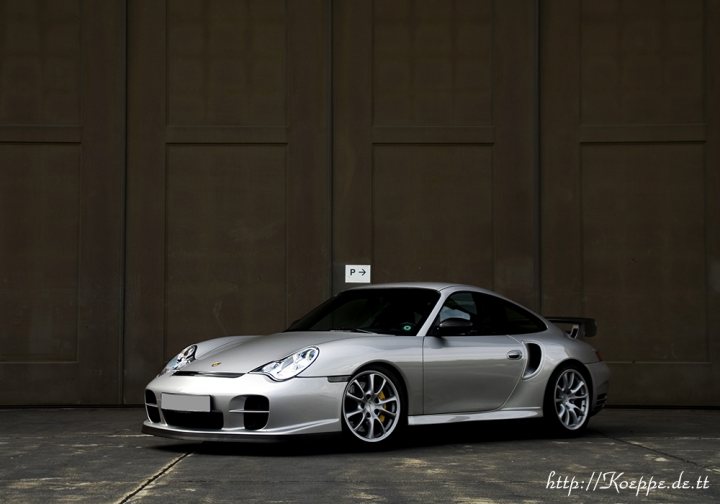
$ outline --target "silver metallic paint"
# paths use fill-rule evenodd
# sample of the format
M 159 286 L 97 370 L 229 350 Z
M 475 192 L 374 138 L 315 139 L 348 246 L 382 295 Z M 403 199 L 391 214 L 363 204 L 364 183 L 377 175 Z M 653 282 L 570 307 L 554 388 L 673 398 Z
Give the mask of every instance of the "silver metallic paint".
M 212 395 L 215 409 L 223 412 L 225 425 L 222 431 L 194 431 L 145 421 L 143 431 L 158 435 L 187 439 L 205 439 L 244 438 L 339 431 L 342 395 L 346 384 L 342 382 L 331 383 L 327 377 L 350 375 L 369 365 L 382 365 L 392 367 L 402 378 L 407 394 L 408 423 L 412 425 L 494 419 L 541 417 L 546 387 L 553 372 L 561 363 L 578 362 L 589 373 L 592 384 L 592 410 L 599 394 L 607 394 L 609 375 L 608 367 L 598 360 L 595 350 L 585 342 L 570 339 L 558 327 L 546 322 L 547 330 L 540 333 L 506 336 L 474 336 L 440 337 L 427 335 L 446 298 L 458 291 L 482 292 L 513 302 L 490 291 L 471 286 L 433 283 L 404 283 L 364 286 L 358 288 L 415 287 L 435 289 L 442 295 L 416 336 L 394 336 L 335 331 L 282 333 L 266 336 L 245 336 L 221 338 L 198 343 L 197 360 L 182 369 L 189 371 L 227 371 L 247 373 L 271 361 L 280 359 L 312 344 L 320 350 L 318 359 L 297 377 L 283 382 L 277 382 L 264 375 L 251 373 L 234 379 L 208 377 L 163 375 L 154 379 L 147 388 L 160 397 L 162 393 Z M 267 396 L 271 400 L 268 426 L 256 431 L 243 430 L 241 414 L 230 412 L 233 399 L 248 394 Z M 542 358 L 538 369 L 528 377 L 526 371 L 528 353 L 524 343 L 535 343 L 541 348 Z M 523 356 L 516 360 L 507 359 L 507 352 L 518 349 Z M 476 339 L 481 348 L 469 347 L 470 339 Z M 469 384 L 460 376 L 465 371 L 470 378 Z
M 485 411 L 496 409 L 504 404 L 515 388 L 525 368 L 526 352 L 524 346 L 511 336 L 455 336 L 437 337 L 429 336 L 424 338 L 423 352 L 424 374 L 424 414 L 434 415 L 443 413 Z M 512 351 L 520 351 L 523 357 L 517 360 L 510 359 L 507 354 Z

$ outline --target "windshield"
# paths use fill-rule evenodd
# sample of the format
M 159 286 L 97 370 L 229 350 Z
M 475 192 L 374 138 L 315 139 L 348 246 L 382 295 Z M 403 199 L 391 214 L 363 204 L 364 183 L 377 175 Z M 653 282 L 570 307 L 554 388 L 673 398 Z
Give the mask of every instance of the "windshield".
M 386 289 L 361 289 L 345 291 L 327 301 L 290 326 L 286 331 L 350 331 L 415 336 L 426 320 L 440 297 L 438 292 L 430 289 L 416 288 L 388 288 Z

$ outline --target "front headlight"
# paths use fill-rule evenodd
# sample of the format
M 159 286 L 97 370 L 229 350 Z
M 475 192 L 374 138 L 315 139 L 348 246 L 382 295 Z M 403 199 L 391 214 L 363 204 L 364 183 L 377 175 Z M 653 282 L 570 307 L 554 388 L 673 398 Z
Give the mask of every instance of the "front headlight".
M 160 377 L 170 371 L 176 371 L 187 365 L 195 360 L 195 354 L 197 350 L 197 345 L 190 345 L 177 355 L 168 362 L 159 374 Z
M 315 361 L 319 354 L 319 349 L 315 347 L 307 347 L 287 357 L 280 360 L 271 362 L 252 371 L 265 374 L 277 381 L 283 381 L 292 378 L 296 376 L 306 369 Z

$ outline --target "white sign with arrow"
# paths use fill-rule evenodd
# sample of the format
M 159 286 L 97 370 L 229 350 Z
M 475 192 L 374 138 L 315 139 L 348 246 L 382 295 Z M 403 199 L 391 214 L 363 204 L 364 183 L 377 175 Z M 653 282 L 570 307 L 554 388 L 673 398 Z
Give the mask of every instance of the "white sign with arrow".
M 345 283 L 371 283 L 371 265 L 345 265 Z

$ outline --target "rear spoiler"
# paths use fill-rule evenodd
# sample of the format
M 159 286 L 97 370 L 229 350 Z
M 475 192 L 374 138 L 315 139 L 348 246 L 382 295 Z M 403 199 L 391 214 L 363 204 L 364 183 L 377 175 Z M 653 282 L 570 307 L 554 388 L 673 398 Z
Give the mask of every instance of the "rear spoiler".
M 561 326 L 570 326 L 568 331 L 564 327 L 560 327 L 568 334 L 568 336 L 574 339 L 585 337 L 592 337 L 596 335 L 597 331 L 597 325 L 595 319 L 591 318 L 577 317 L 562 317 L 550 316 L 545 318 L 552 323 Z

